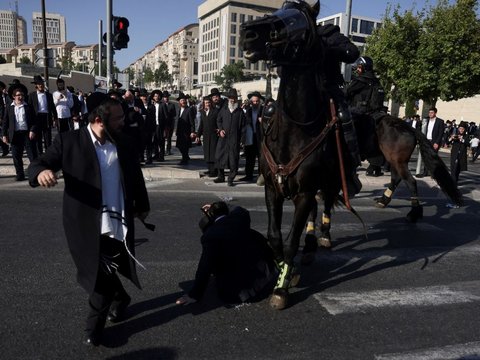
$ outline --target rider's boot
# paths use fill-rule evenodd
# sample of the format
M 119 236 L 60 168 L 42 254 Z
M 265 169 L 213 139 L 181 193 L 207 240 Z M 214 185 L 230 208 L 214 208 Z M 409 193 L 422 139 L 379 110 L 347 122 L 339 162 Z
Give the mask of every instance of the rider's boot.
M 347 174 L 347 189 L 349 197 L 352 197 L 360 192 L 362 185 L 360 181 L 356 172 L 357 167 L 360 165 L 361 161 L 359 153 L 359 149 L 357 137 L 354 125 L 352 118 L 348 109 L 340 105 L 338 113 L 338 116 L 341 121 L 344 137 L 351 160 L 350 163 L 351 163 L 350 170 Z

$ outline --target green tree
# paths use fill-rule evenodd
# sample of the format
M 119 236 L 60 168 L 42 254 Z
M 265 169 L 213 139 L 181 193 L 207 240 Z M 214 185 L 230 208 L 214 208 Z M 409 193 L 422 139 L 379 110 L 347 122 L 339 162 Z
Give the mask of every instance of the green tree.
M 424 30 L 420 39 L 420 44 L 417 54 L 415 70 L 412 74 L 413 78 L 417 79 L 418 89 L 422 99 L 433 105 L 440 98 L 445 101 L 449 101 L 472 96 L 480 92 L 480 23 L 476 15 L 478 7 L 478 0 L 459 0 L 451 6 L 447 0 L 441 0 L 436 7 L 433 7 L 423 23 Z
M 154 72 L 150 68 L 146 68 L 144 71 L 143 75 L 143 79 L 144 83 L 153 83 L 155 80 L 154 76 Z
M 24 56 L 20 58 L 19 61 L 20 64 L 31 64 L 31 62 L 30 58 L 26 57 L 28 56 Z
M 57 68 L 61 68 L 64 72 L 68 72 L 73 69 L 75 64 L 74 63 L 71 59 L 71 58 L 67 56 L 64 56 L 60 58 L 60 61 L 57 61 L 56 66 Z
M 215 77 L 215 81 L 218 85 L 222 87 L 223 91 L 227 91 L 230 90 L 234 82 L 238 82 L 244 80 L 244 74 L 243 70 L 245 69 L 245 65 L 242 60 L 232 64 L 226 65 L 221 69 L 220 74 Z
M 391 96 L 398 100 L 409 103 L 415 99 L 422 99 L 433 106 L 439 98 L 448 101 L 470 96 L 480 93 L 480 23 L 476 15 L 479 0 L 459 0 L 451 6 L 447 0 L 439 0 L 438 4 L 417 14 L 410 11 L 400 14 L 397 6 L 390 17 L 391 8 L 388 8 L 381 28 L 377 29 L 367 41 L 366 53 L 374 59 L 376 69 L 387 91 L 393 84 Z
M 168 70 L 168 66 L 164 61 L 160 61 L 159 66 L 154 72 L 154 78 L 155 86 L 159 86 L 163 84 L 169 84 L 173 81 L 173 77 L 172 76 L 169 72 Z
M 387 91 L 393 88 L 389 95 L 398 101 L 405 102 L 415 99 L 417 95 L 416 84 L 412 83 L 411 74 L 416 63 L 417 50 L 420 43 L 420 37 L 422 25 L 422 14 L 413 14 L 413 9 L 400 14 L 398 6 L 393 9 L 389 6 L 383 19 L 382 27 L 375 30 L 367 40 L 366 55 L 370 56 L 374 61 L 374 66 L 376 71 L 380 76 L 382 84 Z

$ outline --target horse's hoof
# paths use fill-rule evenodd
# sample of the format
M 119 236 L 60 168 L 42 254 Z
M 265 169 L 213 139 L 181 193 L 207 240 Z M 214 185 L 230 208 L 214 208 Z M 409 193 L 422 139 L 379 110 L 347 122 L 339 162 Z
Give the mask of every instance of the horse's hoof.
M 288 303 L 288 290 L 286 289 L 278 288 L 280 289 L 275 289 L 272 295 L 271 294 L 270 302 L 269 302 L 271 307 L 276 310 L 282 310 L 286 308 Z
M 329 248 L 332 246 L 330 238 L 324 237 L 326 236 L 321 236 L 323 237 L 319 237 L 318 242 L 318 244 L 320 247 Z
M 385 208 L 386 206 L 387 205 L 380 201 L 377 201 L 375 204 L 376 207 L 379 208 Z
M 407 221 L 412 223 L 416 223 L 417 221 L 418 220 L 423 218 L 423 207 L 421 206 L 415 206 L 417 207 L 413 207 L 406 217 Z
M 301 264 L 307 266 L 313 263 L 315 259 L 315 252 L 306 252 L 308 253 L 304 253 L 301 258 Z

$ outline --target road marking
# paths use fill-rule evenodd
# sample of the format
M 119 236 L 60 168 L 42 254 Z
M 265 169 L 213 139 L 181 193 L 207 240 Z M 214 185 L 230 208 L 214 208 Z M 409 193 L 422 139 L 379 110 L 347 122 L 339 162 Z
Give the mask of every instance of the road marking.
M 442 347 L 425 349 L 409 352 L 378 355 L 374 356 L 376 360 L 451 360 L 462 359 L 469 360 L 480 359 L 480 342 L 472 342 L 470 343 L 450 345 Z
M 404 306 L 433 306 L 473 302 L 480 301 L 480 296 L 454 286 L 433 286 L 430 287 L 403 289 L 377 290 L 365 292 L 323 293 L 318 293 L 313 296 L 330 314 L 334 315 L 364 311 L 380 308 Z

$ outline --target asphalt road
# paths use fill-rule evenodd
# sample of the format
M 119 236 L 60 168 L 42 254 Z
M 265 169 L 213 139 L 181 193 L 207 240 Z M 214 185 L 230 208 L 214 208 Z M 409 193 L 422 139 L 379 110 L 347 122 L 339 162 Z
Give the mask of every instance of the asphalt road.
M 240 184 L 233 188 L 203 180 L 170 180 L 147 182 L 153 210 L 149 220 L 157 225 L 156 233 L 148 232 L 137 223 L 137 257 L 147 269 L 138 271 L 144 290 L 138 290 L 126 283 L 133 300 L 127 321 L 107 326 L 102 346 L 90 350 L 81 343 L 83 326 L 87 309 L 86 294 L 76 283 L 74 266 L 67 248 L 61 223 L 62 184 L 52 190 L 31 189 L 24 183 L 16 183 L 9 177 L 0 179 L 0 270 L 1 276 L 0 299 L 0 358 L 5 359 L 428 359 L 480 359 L 480 234 L 479 172 L 476 163 L 468 173 L 462 173 L 460 187 L 465 196 L 465 207 L 450 209 L 445 206 L 447 200 L 431 181 L 419 180 L 420 194 L 424 208 L 424 219 L 412 226 L 404 218 L 409 209 L 408 194 L 404 186 L 400 186 L 390 206 L 384 210 L 373 207 L 372 197 L 382 194 L 381 185 L 388 177 L 378 178 L 370 182 L 366 177 L 362 194 L 352 202 L 367 225 L 368 238 L 364 238 L 362 226 L 355 217 L 339 207 L 334 215 L 332 225 L 333 249 L 318 251 L 314 264 L 301 269 L 302 277 L 298 287 L 292 291 L 291 307 L 281 312 L 270 309 L 267 300 L 235 306 L 222 305 L 211 288 L 203 302 L 187 306 L 175 306 L 174 301 L 191 285 L 200 251 L 198 222 L 200 205 L 222 198 L 250 209 L 253 228 L 266 233 L 267 219 L 262 189 L 253 184 Z M 285 224 L 289 223 L 293 210 L 292 203 L 285 203 Z

